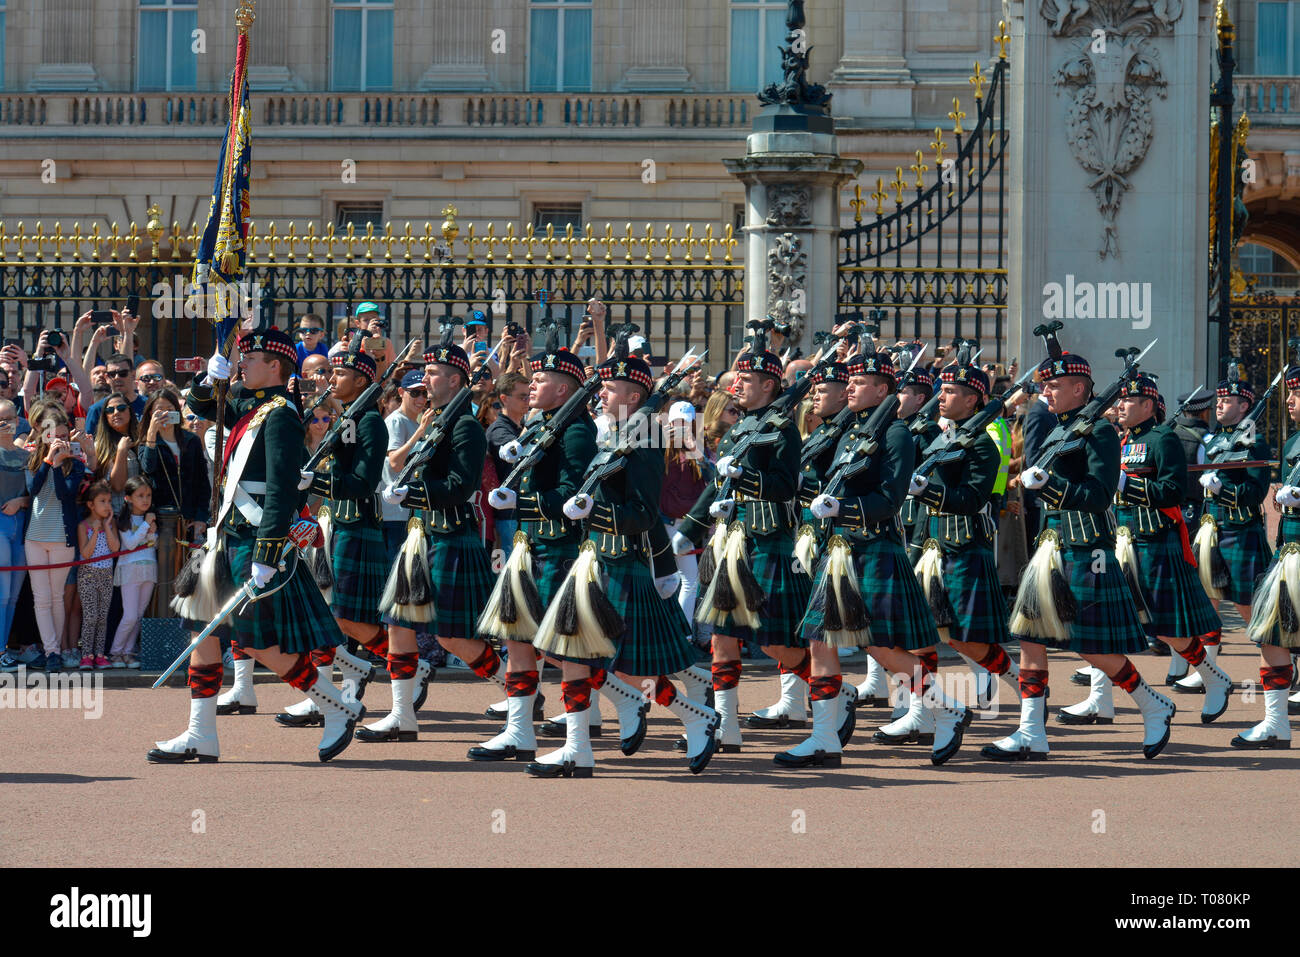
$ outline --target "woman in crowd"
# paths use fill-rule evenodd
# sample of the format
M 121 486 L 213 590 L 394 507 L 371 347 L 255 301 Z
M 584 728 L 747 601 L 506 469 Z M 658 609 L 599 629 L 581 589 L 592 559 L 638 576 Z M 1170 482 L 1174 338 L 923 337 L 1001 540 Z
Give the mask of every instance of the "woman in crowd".
M 120 512 L 124 501 L 124 492 L 126 481 L 141 474 L 141 466 L 137 446 L 139 428 L 132 405 L 121 392 L 112 392 L 106 401 L 103 414 L 99 420 L 93 442 L 98 467 L 95 471 L 96 479 L 108 482 L 112 493 L 112 506 L 114 514 Z
M 726 391 L 718 390 L 707 400 L 702 417 L 702 432 L 705 446 L 704 451 L 710 462 L 716 462 L 718 444 L 725 433 L 740 419 L 741 411 L 733 396 Z
M 334 414 L 330 408 L 331 402 L 327 401 L 316 409 L 307 423 L 306 436 L 306 444 L 309 454 L 314 454 L 319 447 L 334 418 Z
M 0 399 L 0 566 L 21 566 L 25 564 L 23 541 L 30 501 L 26 489 L 26 465 L 29 453 L 15 444 L 15 433 L 18 417 L 13 401 Z M 25 571 L 0 572 L 0 642 L 7 642 L 14 616 L 14 612 Z

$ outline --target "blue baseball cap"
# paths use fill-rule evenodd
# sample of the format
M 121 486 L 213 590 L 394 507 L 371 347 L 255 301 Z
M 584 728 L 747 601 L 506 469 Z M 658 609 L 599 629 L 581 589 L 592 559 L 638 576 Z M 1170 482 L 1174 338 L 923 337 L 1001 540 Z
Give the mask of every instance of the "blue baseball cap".
M 406 389 L 410 389 L 419 386 L 423 386 L 424 372 L 417 370 L 411 370 L 406 373 L 401 380 L 400 387 Z
M 354 315 L 357 316 L 373 312 L 377 313 L 381 312 L 380 306 L 374 302 L 370 301 L 364 301 L 356 307 Z
M 474 310 L 470 317 L 466 319 L 464 325 L 467 327 L 474 325 L 480 325 L 487 326 L 486 315 L 480 310 Z

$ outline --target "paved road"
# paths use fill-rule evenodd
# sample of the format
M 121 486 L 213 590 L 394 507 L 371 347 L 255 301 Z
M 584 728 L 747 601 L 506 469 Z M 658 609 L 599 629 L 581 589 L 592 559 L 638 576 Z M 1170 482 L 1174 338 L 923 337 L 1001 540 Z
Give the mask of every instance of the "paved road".
M 1300 752 L 1238 753 L 1226 747 L 1231 736 L 1259 719 L 1263 704 L 1235 697 L 1228 713 L 1211 727 L 1199 724 L 1200 697 L 1180 696 L 1172 743 L 1155 762 L 1140 757 L 1141 721 L 1126 695 L 1118 692 L 1119 718 L 1111 728 L 1052 728 L 1052 758 L 1042 764 L 1001 766 L 978 759 L 979 746 L 1012 730 L 1019 709 L 1004 706 L 999 717 L 973 722 L 965 748 L 944 768 L 932 768 L 925 749 L 877 747 L 869 738 L 885 713 L 867 709 L 840 771 L 782 772 L 771 766 L 771 754 L 798 741 L 801 731 L 748 733 L 743 754 L 718 756 L 702 777 L 691 777 L 670 747 L 678 726 L 657 708 L 642 752 L 625 758 L 609 736 L 597 742 L 597 776 L 585 781 L 533 781 L 518 764 L 486 765 L 465 761 L 465 751 L 497 730 L 480 712 L 498 695 L 474 679 L 435 682 L 416 744 L 355 745 L 329 766 L 314 759 L 318 731 L 280 729 L 269 714 L 299 697 L 283 684 L 258 684 L 261 714 L 221 719 L 222 757 L 218 765 L 150 766 L 143 757 L 154 740 L 179 733 L 187 713 L 184 691 L 110 688 L 98 721 L 71 710 L 12 710 L 0 720 L 1 779 L 7 812 L 0 819 L 0 864 L 77 865 L 510 864 L 808 864 L 865 865 L 1015 865 L 1027 859 L 1062 865 L 1288 865 L 1295 855 L 1275 829 L 1293 808 Z M 1075 663 L 1062 654 L 1052 660 L 1052 710 L 1084 693 L 1065 679 Z M 741 684 L 745 711 L 775 699 L 776 676 L 752 672 Z M 1238 639 L 1221 659 L 1237 682 L 1257 677 L 1256 655 Z M 1137 665 L 1149 681 L 1162 679 L 1166 660 L 1143 655 Z M 380 684 L 368 692 L 372 707 L 383 708 L 388 689 Z M 546 682 L 543 690 L 558 703 L 558 684 Z

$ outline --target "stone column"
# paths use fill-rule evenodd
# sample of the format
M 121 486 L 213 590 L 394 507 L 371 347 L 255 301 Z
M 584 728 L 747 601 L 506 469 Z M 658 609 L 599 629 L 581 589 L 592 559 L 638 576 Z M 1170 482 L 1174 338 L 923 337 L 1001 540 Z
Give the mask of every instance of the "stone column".
M 691 75 L 683 63 L 686 47 L 686 0 L 624 0 L 621 10 L 622 35 L 627 38 L 630 48 L 627 67 L 616 89 L 630 91 L 681 90 L 687 87 Z
M 251 91 L 281 91 L 305 89 L 305 84 L 293 74 L 289 66 L 289 4 L 262 4 L 256 10 L 256 20 L 249 38 L 252 54 L 248 72 Z
M 1206 381 L 1213 357 L 1207 344 L 1208 200 L 1208 99 L 1214 15 L 1212 0 L 1167 0 L 1139 5 L 1126 0 L 1094 0 L 1086 6 L 1062 0 L 1010 0 L 1011 78 L 1006 126 L 1013 131 L 1009 153 L 1009 355 L 1020 357 L 1022 368 L 1045 357 L 1042 342 L 1031 334 L 1034 326 L 1058 318 L 1065 324 L 1059 335 L 1063 347 L 1089 358 L 1099 382 L 1112 380 L 1121 368 L 1114 349 L 1159 340 L 1142 367 L 1157 374 L 1167 400 Z
M 487 55 L 492 42 L 491 32 L 498 24 L 489 24 L 487 3 L 478 2 L 458 6 L 453 14 L 440 15 L 433 37 L 433 59 L 416 84 L 419 90 L 482 90 L 488 86 Z M 516 36 L 515 42 L 523 44 L 523 36 Z
M 912 113 L 912 88 L 914 84 L 905 55 L 905 0 L 870 0 L 869 3 L 847 2 L 843 4 L 843 52 L 831 76 L 827 87 L 835 94 L 837 114 L 878 122 L 882 120 L 910 118 Z
M 87 91 L 101 89 L 101 84 L 93 64 L 94 12 L 93 0 L 45 0 L 42 18 L 42 40 L 41 63 L 35 71 L 30 88 L 37 91 Z

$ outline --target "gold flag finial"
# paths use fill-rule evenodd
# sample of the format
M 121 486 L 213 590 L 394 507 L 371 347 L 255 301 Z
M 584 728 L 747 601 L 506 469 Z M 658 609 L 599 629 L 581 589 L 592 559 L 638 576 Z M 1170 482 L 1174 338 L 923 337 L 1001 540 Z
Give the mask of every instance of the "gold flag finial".
M 1230 45 L 1235 38 L 1235 27 L 1226 6 L 1225 0 L 1217 0 L 1215 18 L 1217 34 L 1221 45 Z
M 987 81 L 983 74 L 980 62 L 977 59 L 974 64 L 974 74 L 967 79 L 975 88 L 975 100 L 978 101 L 982 100 L 983 92 L 983 87 Z
M 1007 31 L 1007 25 L 1005 20 L 1000 20 L 998 24 L 999 28 L 999 33 L 993 38 L 999 47 L 998 58 L 1004 61 L 1008 58 L 1006 49 L 1011 39 Z
M 247 35 L 255 19 L 255 0 L 239 0 L 235 15 L 235 19 L 238 31 L 242 35 Z
M 960 109 L 960 102 L 958 98 L 953 98 L 953 110 L 948 113 L 948 118 L 954 121 L 954 128 L 953 132 L 958 135 L 964 132 L 960 121 L 966 117 L 966 113 Z

